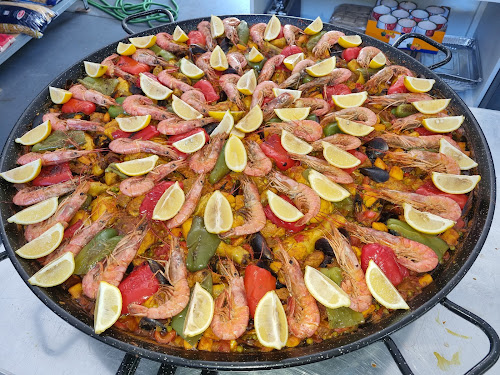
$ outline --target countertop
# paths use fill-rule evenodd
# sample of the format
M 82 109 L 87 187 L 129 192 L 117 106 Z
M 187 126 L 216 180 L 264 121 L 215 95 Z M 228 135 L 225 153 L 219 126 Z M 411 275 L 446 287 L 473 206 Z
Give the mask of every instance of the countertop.
M 0 262 L 0 374 L 114 374 L 121 363 L 124 353 L 87 336 L 60 319 L 36 298 L 22 281 L 9 260 Z M 65 12 L 51 25 L 42 39 L 30 42 L 0 67 L 0 144 L 4 143 L 8 133 L 29 103 L 56 75 L 96 49 L 124 37 L 125 33 L 117 21 L 94 9 L 89 14 L 74 12 L 82 4 L 75 4 L 70 12 Z M 439 304 L 416 321 L 392 335 L 415 374 L 463 374 L 488 352 L 488 341 L 479 329 L 454 315 Z M 498 262 L 500 233 L 494 229 L 500 225 L 500 219 L 495 215 L 490 233 L 481 253 L 469 272 L 449 295 L 449 299 L 485 319 L 500 333 L 500 311 Z M 397 367 L 383 343 L 376 343 L 370 346 L 337 358 L 305 366 L 273 371 L 275 375 L 336 373 L 351 374 L 399 374 Z M 213 14 L 245 13 L 251 12 L 244 4 L 216 1 L 198 7 L 182 4 L 179 20 Z M 490 142 L 500 139 L 500 112 L 475 108 L 471 108 Z M 156 374 L 160 364 L 142 359 L 136 374 Z M 495 165 L 500 165 L 500 149 L 492 149 Z M 199 370 L 179 369 L 177 374 L 198 374 Z M 487 374 L 500 373 L 498 362 Z M 435 352 L 449 361 L 438 361 Z M 133 26 L 139 32 L 141 27 Z

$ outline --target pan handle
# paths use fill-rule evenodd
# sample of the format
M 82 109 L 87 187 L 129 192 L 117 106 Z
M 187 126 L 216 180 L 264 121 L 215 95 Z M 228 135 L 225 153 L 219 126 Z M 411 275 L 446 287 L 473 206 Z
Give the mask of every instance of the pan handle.
M 170 22 L 174 22 L 174 17 L 170 11 L 165 9 L 157 8 L 159 9 L 154 9 L 130 15 L 123 19 L 121 24 L 124 31 L 128 33 L 129 34 L 134 34 L 134 31 L 129 27 L 127 23 L 132 20 L 135 19 L 155 14 L 162 13 L 168 16 L 170 20 Z
M 441 51 L 447 56 L 441 61 L 432 65 L 428 66 L 429 69 L 433 70 L 448 63 L 452 59 L 452 54 L 451 50 L 443 45 L 444 44 L 439 43 L 424 35 L 419 34 L 415 33 L 408 33 L 401 36 L 394 42 L 393 47 L 397 48 L 403 41 L 409 38 L 415 38 L 420 39 L 426 42 Z
M 487 355 L 479 362 L 463 375 L 478 375 L 483 374 L 497 362 L 500 356 L 500 339 L 497 333 L 491 325 L 478 316 L 446 298 L 444 298 L 440 303 L 449 310 L 460 317 L 468 321 L 481 329 L 488 338 L 490 343 L 490 349 Z M 413 373 L 396 344 L 390 336 L 386 336 L 383 340 L 390 353 L 397 365 L 403 375 L 413 375 Z

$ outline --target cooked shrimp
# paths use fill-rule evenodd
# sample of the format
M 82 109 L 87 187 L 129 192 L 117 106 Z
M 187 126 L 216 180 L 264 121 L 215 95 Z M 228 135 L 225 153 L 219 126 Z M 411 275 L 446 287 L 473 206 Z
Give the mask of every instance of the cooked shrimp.
M 357 137 L 346 134 L 338 133 L 333 135 L 326 137 L 312 143 L 314 151 L 319 151 L 323 149 L 323 146 L 321 142 L 327 142 L 332 144 L 344 150 L 352 150 L 358 148 L 361 144 L 361 140 Z
M 367 286 L 364 273 L 350 244 L 335 226 L 331 226 L 331 231 L 325 231 L 325 237 L 333 250 L 336 259 L 342 271 L 343 279 L 340 287 L 349 295 L 351 301 L 350 308 L 355 311 L 361 312 L 367 310 L 372 303 L 372 296 Z
M 284 277 L 287 288 L 290 294 L 288 298 L 286 311 L 288 326 L 291 333 L 296 337 L 300 339 L 304 339 L 310 337 L 315 333 L 319 326 L 320 320 L 320 313 L 316 301 L 307 288 L 305 284 L 303 275 L 298 261 L 287 253 L 279 242 L 277 252 L 277 256 L 280 260 L 282 264 L 281 271 Z
M 146 64 L 152 66 L 160 66 L 164 67 L 171 66 L 176 66 L 174 65 L 170 65 L 167 60 L 163 59 L 163 58 L 158 56 L 150 49 L 137 49 L 135 53 L 130 57 L 138 62 Z
M 228 62 L 229 66 L 230 66 L 237 71 L 237 72 L 240 76 L 243 74 L 243 70 L 247 65 L 247 61 L 243 54 L 239 52 L 231 52 L 226 55 Z
M 159 306 L 149 308 L 135 303 L 131 303 L 128 308 L 131 315 L 146 317 L 152 319 L 165 319 L 170 318 L 180 313 L 189 303 L 190 290 L 187 278 L 187 271 L 185 263 L 183 251 L 178 238 L 174 236 L 171 237 L 170 254 L 166 267 L 166 276 L 171 286 L 162 285 L 153 297 Z
M 18 158 L 17 163 L 23 165 L 34 161 L 40 159 L 43 166 L 48 166 L 60 164 L 80 157 L 88 154 L 97 152 L 97 150 L 60 150 L 58 151 L 50 151 L 42 153 L 32 152 L 25 154 Z
M 206 21 L 201 21 L 197 26 L 198 31 L 200 31 L 203 35 L 205 37 L 206 43 L 207 48 L 211 51 L 217 46 L 217 44 L 216 40 L 212 37 L 210 27 L 210 22 Z
M 336 117 L 343 118 L 352 121 L 364 124 L 364 125 L 371 126 L 375 125 L 378 121 L 377 116 L 373 111 L 367 108 L 363 107 L 357 107 L 353 108 L 348 108 L 344 109 L 334 112 L 330 113 L 324 117 L 321 121 L 322 128 L 332 122 L 336 121 Z
M 236 104 L 240 110 L 246 110 L 246 106 L 244 104 L 242 100 L 242 95 L 237 88 L 237 83 L 240 78 L 240 76 L 236 74 L 226 74 L 222 75 L 219 81 L 222 89 L 227 95 L 228 99 Z
M 209 143 L 205 144 L 202 148 L 193 154 L 189 159 L 189 167 L 195 172 L 199 174 L 205 174 L 210 172 L 214 168 L 219 155 L 221 151 L 228 134 L 224 132 L 216 135 L 210 139 Z
M 278 87 L 278 86 L 275 82 L 271 81 L 261 81 L 256 87 L 253 93 L 252 98 L 251 105 L 250 107 L 252 108 L 257 105 L 261 106 L 262 108 L 262 104 L 265 98 L 272 97 L 274 96 L 273 89 Z
M 298 98 L 292 105 L 296 108 L 310 107 L 310 111 L 317 116 L 322 116 L 329 112 L 330 108 L 328 102 L 322 99 L 318 98 Z
M 315 64 L 316 62 L 310 59 L 306 59 L 297 63 L 292 71 L 292 73 L 286 80 L 279 84 L 279 88 L 296 87 L 300 82 L 300 81 L 305 74 L 305 69 Z
M 65 132 L 71 130 L 77 130 L 99 132 L 104 132 L 104 127 L 98 122 L 76 119 L 60 119 L 61 113 L 48 113 L 43 116 L 43 121 L 49 120 L 53 131 L 58 130 Z
M 189 192 L 183 205 L 177 214 L 165 224 L 169 229 L 173 228 L 178 227 L 184 223 L 192 214 L 195 210 L 198 203 L 200 199 L 202 190 L 206 179 L 206 175 L 201 173 L 193 184 Z
M 124 71 L 118 66 L 116 64 L 120 56 L 117 54 L 112 54 L 102 61 L 101 65 L 107 66 L 107 70 L 106 70 L 105 74 L 112 77 L 118 76 L 124 79 L 130 83 L 136 85 L 137 83 L 137 77 L 129 73 Z
M 393 77 L 396 77 L 401 75 L 413 77 L 413 73 L 405 67 L 397 65 L 390 65 L 392 66 L 387 66 L 375 74 L 367 81 L 365 85 L 365 89 L 370 93 L 375 93 L 379 92 L 381 84 L 389 84 Z
M 286 130 L 290 132 L 296 136 L 310 142 L 316 141 L 322 137 L 323 133 L 323 129 L 320 124 L 315 121 L 311 120 L 300 120 L 298 121 L 293 121 L 286 123 L 269 123 L 266 127 L 267 130 L 275 131 L 279 131 L 281 133 L 282 129 Z
M 304 215 L 302 218 L 297 221 L 297 225 L 305 224 L 319 213 L 321 200 L 317 193 L 309 187 L 290 178 L 276 171 L 272 171 L 268 177 L 270 182 L 271 186 L 290 197 L 298 208 Z
M 229 17 L 222 20 L 226 37 L 236 46 L 239 42 L 239 36 L 238 38 L 237 28 L 238 26 L 241 22 L 242 21 L 235 17 Z
M 343 68 L 337 68 L 331 73 L 327 75 L 322 77 L 316 78 L 307 83 L 305 83 L 299 86 L 299 90 L 303 91 L 307 90 L 311 88 L 319 88 L 322 90 L 323 86 L 328 85 L 334 85 L 339 84 L 345 82 L 351 78 L 352 74 L 350 70 Z
M 357 59 L 358 64 L 363 68 L 368 68 L 371 60 L 378 54 L 382 51 L 375 47 L 369 46 L 367 47 L 363 47 L 360 51 L 358 56 Z
M 363 227 L 348 221 L 343 225 L 349 234 L 357 238 L 364 243 L 378 243 L 390 247 L 394 252 L 399 263 L 410 270 L 417 272 L 428 272 L 434 269 L 438 263 L 438 257 L 434 251 L 427 246 L 400 236 L 394 236 L 386 232 L 376 230 L 371 228 Z
M 392 133 L 383 133 L 377 137 L 384 139 L 390 147 L 400 148 L 408 150 L 418 148 L 432 150 L 438 150 L 440 147 L 440 141 L 442 138 L 446 140 L 454 146 L 454 147 L 459 148 L 458 144 L 454 141 L 453 141 L 451 137 L 439 134 L 440 135 L 420 136 L 416 137 L 412 136 L 400 135 Z
M 162 144 L 147 140 L 136 140 L 129 138 L 119 138 L 110 142 L 109 146 L 110 150 L 116 153 L 121 154 L 133 154 L 143 152 L 150 153 L 175 159 L 179 158 L 179 154 L 177 153 L 176 149 L 170 146 Z
M 330 48 L 337 43 L 340 37 L 346 35 L 342 32 L 338 31 L 329 31 L 323 35 L 317 43 L 315 47 L 313 48 L 312 52 L 317 59 L 323 57 Z
M 272 162 L 264 153 L 257 142 L 253 141 L 247 141 L 246 146 L 248 158 L 247 164 L 243 172 L 247 175 L 251 176 L 262 177 L 266 175 L 271 171 L 272 167 Z
M 145 229 L 147 225 L 141 224 L 137 229 L 123 237 L 116 246 L 109 257 L 97 263 L 84 277 L 82 281 L 82 286 L 83 292 L 87 297 L 95 299 L 101 281 L 105 281 L 117 287 L 123 278 L 127 268 L 134 258 L 142 242 L 147 231 Z
M 294 98 L 290 93 L 286 93 L 286 92 L 281 94 L 267 103 L 262 107 L 263 115 L 263 120 L 268 121 L 275 116 L 274 109 L 288 107 L 294 102 Z
M 258 83 L 262 83 L 262 82 L 271 80 L 276 68 L 276 66 L 280 65 L 283 61 L 285 57 L 286 56 L 280 55 L 275 55 L 277 56 L 272 57 L 266 61 L 259 75 L 258 79 Z
M 171 135 L 182 134 L 195 129 L 202 127 L 211 123 L 217 122 L 217 120 L 211 117 L 202 118 L 193 120 L 178 121 L 164 120 L 158 123 L 157 129 L 161 133 L 167 135 Z
M 295 40 L 298 35 L 304 33 L 304 31 L 298 27 L 295 26 L 290 24 L 286 24 L 283 28 L 283 33 L 286 41 L 288 45 L 295 45 Z
M 265 23 L 258 23 L 253 25 L 250 29 L 250 35 L 253 41 L 259 48 L 260 52 L 268 56 L 270 55 L 274 56 L 280 54 L 281 49 L 264 40 L 264 34 L 267 24 Z
M 159 73 L 157 78 L 160 82 L 161 83 L 166 86 L 173 90 L 178 89 L 184 92 L 195 89 L 190 85 L 176 78 L 175 78 L 165 70 L 164 70 Z
M 428 118 L 445 117 L 449 115 L 443 111 L 436 114 L 428 115 L 420 113 L 416 113 L 412 115 L 401 118 L 397 118 L 392 121 L 391 129 L 396 131 L 400 131 L 413 129 L 418 127 L 422 125 L 422 120 Z
M 189 49 L 187 45 L 183 44 L 177 44 L 173 39 L 172 35 L 171 35 L 167 33 L 164 32 L 156 34 L 156 44 L 161 48 L 167 51 L 174 53 L 186 53 Z
M 211 67 L 210 60 L 211 52 L 206 52 L 198 57 L 196 60 L 195 64 L 203 71 L 210 82 L 214 87 L 218 87 L 219 85 L 219 77 L 215 70 Z
M 190 105 L 205 116 L 207 116 L 210 108 L 206 102 L 205 96 L 201 91 L 197 90 L 190 90 L 183 93 L 180 98 L 185 102 Z
M 82 180 L 82 178 L 73 178 L 73 179 L 63 182 L 58 183 L 53 185 L 42 187 L 27 187 L 22 189 L 17 192 L 13 198 L 13 203 L 19 206 L 25 206 L 32 205 L 53 197 L 58 197 L 73 191 L 77 188 Z
M 369 104 L 373 104 L 387 106 L 396 106 L 400 104 L 407 103 L 411 103 L 417 101 L 430 100 L 434 99 L 432 97 L 426 94 L 422 93 L 398 93 L 394 94 L 379 96 L 369 96 L 367 103 Z
M 187 165 L 186 161 L 175 160 L 165 164 L 161 164 L 157 166 L 145 176 L 139 176 L 127 178 L 120 183 L 120 192 L 130 197 L 136 197 L 147 193 L 159 182 L 165 177 L 179 168 Z
M 231 260 L 227 260 L 229 270 L 222 266 L 224 275 L 228 281 L 228 287 L 215 299 L 215 308 L 211 327 L 214 334 L 222 340 L 236 340 L 245 332 L 248 325 L 250 313 L 247 301 L 243 278 L 239 274 Z
M 385 157 L 388 160 L 400 166 L 407 167 L 415 167 L 429 172 L 438 172 L 452 174 L 460 174 L 461 170 L 456 160 L 453 159 L 441 153 L 419 150 L 411 150 L 407 152 L 386 152 Z
M 240 180 L 243 190 L 245 206 L 239 211 L 245 218 L 244 224 L 231 229 L 228 231 L 219 235 L 222 238 L 242 236 L 259 232 L 266 225 L 266 217 L 262 206 L 258 189 L 254 182 L 245 175 L 241 175 Z
M 140 95 L 133 95 L 126 97 L 122 104 L 123 109 L 130 115 L 135 116 L 151 115 L 151 118 L 158 121 L 170 119 L 179 119 L 176 115 L 158 106 L 154 105 L 152 100 L 144 96 Z
M 72 94 L 73 98 L 86 101 L 89 101 L 98 105 L 108 107 L 112 105 L 117 105 L 116 101 L 108 95 L 105 95 L 98 91 L 91 89 L 87 89 L 84 85 L 78 84 L 73 86 L 69 90 Z
M 330 164 L 326 161 L 312 156 L 307 155 L 303 155 L 290 153 L 290 157 L 295 160 L 297 160 L 311 168 L 323 174 L 332 181 L 337 183 L 348 184 L 354 181 L 350 174 L 341 169 L 334 166 Z

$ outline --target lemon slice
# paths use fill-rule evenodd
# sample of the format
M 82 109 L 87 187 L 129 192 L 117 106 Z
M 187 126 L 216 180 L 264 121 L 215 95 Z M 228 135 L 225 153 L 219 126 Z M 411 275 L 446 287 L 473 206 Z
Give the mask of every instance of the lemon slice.
M 64 233 L 64 228 L 61 223 L 57 223 L 46 231 L 41 235 L 35 239 L 29 242 L 16 251 L 16 254 L 23 258 L 28 259 L 36 259 L 47 255 L 51 253 L 59 246 L 62 241 Z
M 450 157 L 455 160 L 458 164 L 461 170 L 468 170 L 474 168 L 479 164 L 469 157 L 460 150 L 456 148 L 443 138 L 440 138 L 440 147 L 439 152 Z
M 443 218 L 437 215 L 426 212 L 420 211 L 414 208 L 408 203 L 403 203 L 404 212 L 404 216 L 407 223 L 414 229 L 420 232 L 433 235 L 442 233 L 446 230 L 454 226 L 456 222 L 448 219 Z
M 211 117 L 219 121 L 222 121 L 223 118 L 226 113 L 226 111 L 209 111 L 208 114 Z M 236 121 L 240 120 L 246 113 L 247 112 L 241 111 L 230 111 L 230 112 L 234 119 Z
M 282 130 L 281 143 L 284 149 L 288 152 L 303 155 L 305 155 L 309 153 L 313 150 L 313 146 L 307 142 L 295 136 L 291 133 L 285 130 Z
M 199 150 L 204 146 L 206 142 L 205 133 L 201 131 L 178 141 L 174 142 L 172 145 L 180 151 L 184 153 L 189 153 L 187 154 L 193 153 Z
M 313 35 L 319 33 L 323 28 L 323 23 L 320 17 L 319 16 L 310 24 L 308 25 L 304 31 L 305 34 L 309 35 Z
M 419 93 L 423 93 L 427 92 L 431 90 L 435 81 L 434 79 L 428 79 L 405 76 L 404 81 L 404 85 L 410 92 Z
M 166 99 L 170 96 L 173 91 L 147 75 L 140 72 L 140 81 L 141 89 L 147 97 L 157 100 L 162 100 Z
M 228 133 L 229 134 L 233 128 L 234 124 L 234 118 L 231 114 L 229 110 L 227 111 L 226 111 L 221 121 L 218 126 L 214 129 L 210 136 L 212 137 L 218 134 L 224 133 Z
M 421 113 L 426 114 L 434 114 L 438 113 L 442 111 L 447 107 L 451 100 L 452 99 L 435 99 L 433 100 L 418 101 L 410 103 Z
M 192 79 L 197 79 L 201 78 L 204 74 L 203 70 L 202 70 L 189 60 L 183 57 L 180 61 L 180 69 L 183 74 Z
M 135 132 L 139 131 L 143 129 L 149 125 L 151 119 L 151 115 L 146 115 L 142 116 L 122 117 L 118 117 L 115 119 L 118 123 L 119 127 L 122 131 L 129 132 Z
M 176 42 L 180 42 L 181 43 L 185 42 L 190 39 L 180 26 L 177 25 L 172 36 L 173 36 L 173 40 Z
M 448 116 L 450 117 L 427 118 L 422 120 L 422 124 L 426 129 L 436 133 L 446 133 L 451 132 L 459 128 L 463 122 L 465 118 L 464 116 Z
M 367 285 L 373 297 L 381 304 L 387 308 L 392 309 L 409 309 L 409 307 L 397 290 L 386 276 L 373 260 L 370 260 L 365 276 Z
M 129 38 L 129 41 L 137 48 L 149 48 L 153 46 L 156 42 L 156 35 L 150 35 L 146 36 Z
M 293 205 L 276 194 L 269 190 L 267 190 L 267 196 L 269 205 L 273 213 L 279 218 L 284 221 L 289 222 L 295 222 L 302 218 L 305 215 Z
M 358 107 L 362 105 L 366 100 L 369 94 L 366 91 L 355 93 L 343 95 L 332 95 L 333 100 L 336 105 L 342 108 L 349 108 Z
M 163 221 L 168 220 L 175 216 L 179 211 L 182 207 L 185 201 L 185 196 L 184 192 L 181 188 L 177 180 L 173 185 L 166 189 L 158 201 L 154 208 L 152 218 L 154 220 L 159 220 Z
M 248 113 L 236 124 L 235 128 L 245 133 L 249 133 L 254 131 L 258 129 L 263 121 L 263 113 L 259 105 L 255 105 L 257 106 L 252 107 Z
M 351 302 L 349 296 L 332 280 L 321 272 L 308 265 L 305 267 L 304 280 L 305 284 L 310 293 L 315 299 L 326 307 L 334 309 L 345 306 L 345 307 L 349 307 Z
M 152 156 L 123 162 L 114 164 L 119 170 L 119 171 L 129 176 L 138 176 L 146 174 L 150 172 L 155 166 L 159 158 L 157 155 L 152 155 Z
M 42 141 L 46 138 L 51 134 L 51 125 L 49 119 L 38 126 L 34 128 L 26 133 L 20 138 L 16 138 L 14 142 L 24 145 L 33 145 Z
M 34 224 L 45 220 L 51 217 L 56 211 L 58 207 L 58 197 L 52 197 L 27 208 L 8 218 L 7 221 L 10 223 L 14 223 L 24 225 Z
M 281 120 L 286 121 L 298 121 L 303 120 L 308 116 L 310 111 L 310 107 L 305 107 L 301 108 L 282 108 L 274 109 L 274 110 L 276 114 Z
M 185 120 L 191 120 L 198 119 L 204 116 L 194 108 L 179 98 L 175 95 L 172 95 L 172 107 L 175 113 L 180 117 Z
M 335 56 L 333 56 L 322 61 L 305 69 L 308 74 L 313 77 L 321 77 L 330 74 L 336 67 L 336 60 Z
M 208 232 L 217 234 L 228 231 L 233 226 L 233 216 L 230 204 L 226 197 L 218 190 L 216 190 L 209 199 L 206 206 L 204 214 L 204 223 L 205 227 Z
M 351 168 L 355 167 L 361 163 L 360 159 L 356 158 L 355 156 L 344 150 L 330 143 L 322 141 L 321 143 L 323 147 L 323 155 L 328 162 L 332 165 L 339 168 Z
M 67 102 L 72 97 L 72 93 L 70 91 L 55 87 L 49 86 L 49 92 L 51 100 L 56 104 L 63 104 Z
M 297 63 L 305 59 L 304 53 L 301 52 L 301 53 L 294 54 L 286 57 L 283 61 L 284 65 L 291 71 L 293 70 Z
M 221 47 L 217 45 L 212 52 L 210 56 L 210 64 L 212 68 L 218 71 L 223 71 L 227 69 L 228 69 L 228 63 L 227 58 L 224 52 L 221 48 Z
M 0 173 L 0 176 L 9 182 L 14 183 L 25 183 L 30 181 L 36 178 L 41 171 L 42 163 L 41 158 L 19 167 Z
M 273 15 L 270 19 L 265 29 L 264 34 L 264 40 L 266 41 L 270 41 L 276 39 L 279 34 L 281 30 L 281 24 L 279 20 L 276 16 L 277 15 Z
M 386 59 L 385 55 L 381 52 L 379 52 L 370 62 L 369 64 L 369 68 L 377 69 L 385 65 L 386 63 Z
M 110 284 L 105 281 L 101 281 L 99 284 L 99 288 L 97 293 L 94 314 L 94 329 L 95 333 L 100 334 L 110 327 L 117 321 L 121 314 L 122 306 L 122 296 L 120 290 L 115 286 Z
M 322 198 L 328 201 L 333 202 L 339 202 L 350 196 L 350 193 L 340 185 L 332 181 L 324 175 L 319 172 L 315 170 L 310 170 L 307 177 L 312 189 Z
M 247 153 L 242 141 L 237 137 L 232 134 L 227 142 L 224 150 L 224 154 L 227 167 L 231 170 L 235 172 L 241 172 L 245 169 L 247 162 Z
M 294 99 L 294 101 L 300 98 L 302 93 L 302 91 L 298 90 L 287 89 L 273 88 L 273 92 L 276 98 L 277 97 L 283 93 L 287 93 L 291 95 Z
M 136 51 L 136 47 L 132 44 L 128 44 L 121 42 L 119 42 L 117 48 L 117 52 L 118 54 L 128 56 L 134 54 Z
M 243 132 L 234 128 L 233 128 L 230 133 L 230 135 L 233 135 L 239 138 L 239 139 L 243 139 L 245 137 L 246 133 Z
M 107 70 L 108 67 L 104 65 L 97 63 L 86 61 L 84 61 L 84 65 L 85 71 L 87 75 L 93 78 L 97 78 L 103 76 Z
M 252 95 L 257 85 L 257 81 L 254 69 L 250 69 L 245 73 L 240 78 L 237 83 L 237 88 L 242 94 L 247 95 Z
M 222 36 L 224 33 L 224 26 L 222 21 L 219 17 L 212 15 L 211 18 L 210 25 L 210 29 L 212 37 L 215 38 Z
M 356 47 L 360 45 L 362 42 L 361 36 L 357 35 L 351 35 L 349 36 L 341 36 L 338 41 L 338 43 L 341 47 L 346 48 Z
M 453 194 L 465 194 L 473 190 L 477 184 L 481 179 L 481 175 L 471 175 L 473 176 L 462 175 L 446 174 L 444 173 L 432 172 L 431 178 L 435 186 L 440 190 L 446 193 Z
M 365 136 L 372 132 L 374 129 L 373 127 L 352 121 L 347 120 L 343 118 L 336 117 L 337 123 L 341 131 L 347 134 L 355 136 Z
M 196 283 L 192 292 L 183 328 L 183 335 L 187 337 L 192 337 L 201 334 L 210 326 L 214 312 L 214 301 L 212 295 L 207 291 L 197 282 Z
M 282 304 L 274 290 L 273 290 L 266 293 L 259 302 L 256 308 L 254 318 L 254 325 L 258 340 L 263 346 L 273 348 L 279 350 L 285 346 L 288 338 L 288 325 L 286 315 Z
M 46 265 L 31 277 L 28 281 L 30 284 L 42 287 L 53 287 L 61 284 L 69 278 L 73 274 L 75 266 L 74 255 L 72 252 L 67 252 Z
M 263 60 L 264 59 L 264 55 L 258 51 L 255 47 L 252 47 L 250 51 L 248 56 L 248 60 L 251 62 L 259 62 Z

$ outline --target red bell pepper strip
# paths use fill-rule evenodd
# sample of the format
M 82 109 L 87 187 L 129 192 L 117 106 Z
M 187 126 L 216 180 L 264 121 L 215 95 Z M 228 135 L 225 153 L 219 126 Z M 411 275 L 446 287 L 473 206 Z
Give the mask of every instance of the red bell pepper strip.
M 299 225 L 295 222 L 287 222 L 282 220 L 275 215 L 272 211 L 269 205 L 264 207 L 264 211 L 266 218 L 276 225 L 284 228 L 288 231 L 294 233 L 302 231 L 306 226 L 305 224 Z M 285 200 L 291 204 L 295 206 L 295 205 L 291 199 L 285 195 L 279 194 L 280 197 Z
M 349 154 L 350 153 L 357 158 L 360 159 L 361 163 L 357 166 L 352 168 L 343 169 L 345 172 L 350 173 L 351 173 L 359 167 L 364 161 L 368 159 L 368 157 L 363 153 L 357 150 L 348 150 Z
M 64 103 L 61 109 L 62 114 L 63 113 L 81 113 L 79 112 L 89 115 L 96 111 L 96 106 L 94 103 L 87 101 L 80 100 L 73 98 L 71 98 L 68 102 Z
M 120 56 L 120 57 L 116 65 L 121 69 L 126 72 L 134 75 L 138 75 L 140 73 L 148 72 L 151 70 L 150 69 L 149 65 L 142 63 L 138 62 L 135 60 L 127 56 Z
M 427 196 L 432 195 L 437 195 L 447 197 L 452 199 L 458 203 L 461 209 L 463 209 L 469 197 L 465 194 L 451 194 L 443 192 L 436 187 L 431 180 L 429 180 L 426 182 L 416 190 L 417 195 L 418 194 Z
M 63 239 L 67 239 L 73 237 L 76 231 L 82 226 L 83 222 L 81 219 L 80 219 L 72 225 L 65 229 L 63 237 Z
M 253 318 L 258 303 L 265 294 L 270 291 L 276 289 L 276 278 L 267 270 L 250 263 L 245 269 L 244 282 L 247 299 L 251 317 Z
M 47 166 L 43 167 L 41 171 L 38 175 L 32 182 L 32 186 L 48 186 L 52 185 L 69 180 L 73 177 L 72 173 L 70 169 L 69 162 L 64 163 L 51 166 Z
M 397 78 L 397 79 L 389 88 L 387 92 L 388 96 L 390 94 L 403 93 L 407 93 L 409 92 L 405 86 L 404 84 L 404 80 L 405 76 L 402 75 Z
M 199 31 L 194 30 L 192 31 L 191 31 L 187 34 L 189 39 L 188 38 L 187 45 L 190 46 L 191 44 L 195 44 L 201 46 L 205 46 L 206 44 L 206 39 L 204 35 Z
M 369 260 L 373 260 L 377 265 L 389 279 L 393 285 L 397 286 L 409 273 L 407 269 L 396 261 L 396 257 L 392 249 L 388 247 L 379 244 L 371 243 L 363 246 L 361 256 L 361 265 L 364 272 L 366 272 L 369 264 Z
M 159 135 L 160 133 L 155 126 L 149 125 L 148 126 L 138 132 L 134 133 L 131 138 L 135 140 L 148 140 L 154 137 Z
M 118 286 L 122 296 L 122 314 L 128 314 L 128 306 L 132 303 L 142 303 L 155 293 L 159 288 L 160 284 L 147 263 L 135 268 Z
M 299 47 L 294 45 L 290 45 L 292 46 L 288 46 L 284 47 L 282 51 L 281 50 L 281 55 L 288 57 L 288 56 L 303 52 L 302 48 Z
M 151 219 L 153 214 L 154 209 L 157 203 L 165 191 L 176 182 L 172 181 L 163 181 L 157 185 L 151 190 L 147 193 L 145 197 L 140 206 L 139 211 L 141 215 L 145 215 L 149 219 Z M 179 182 L 180 187 L 183 188 L 182 182 Z
M 121 129 L 118 129 L 111 133 L 113 139 L 126 138 L 130 137 L 131 133 L 129 132 L 122 131 Z
M 419 133 L 420 136 L 426 136 L 439 134 L 426 129 L 426 128 L 422 126 L 420 127 L 414 129 L 414 130 Z M 451 133 L 440 133 L 440 134 L 444 135 L 448 135 Z
M 260 146 L 265 155 L 274 161 L 280 170 L 286 170 L 290 168 L 299 164 L 299 163 L 291 158 L 281 144 L 280 137 L 278 134 L 271 134 Z
M 180 140 L 184 139 L 197 133 L 202 132 L 205 134 L 205 140 L 207 143 L 210 139 L 210 137 L 204 128 L 197 128 L 181 134 L 179 134 L 170 136 L 167 141 L 168 144 L 172 144 Z
M 349 47 L 351 48 L 347 48 L 342 52 L 341 57 L 347 62 L 357 58 L 361 49 L 361 47 Z
M 217 101 L 221 98 L 219 96 L 210 82 L 204 79 L 197 81 L 193 86 L 195 88 L 201 90 L 205 97 L 205 100 L 209 103 Z
M 337 84 L 335 85 L 329 86 L 325 86 L 323 93 L 324 99 L 324 100 L 328 102 L 331 107 L 333 103 L 332 95 L 344 95 L 351 94 L 351 90 L 350 89 L 347 85 L 343 84 Z

